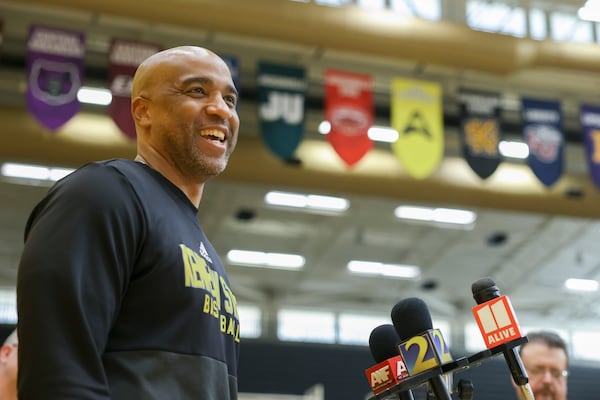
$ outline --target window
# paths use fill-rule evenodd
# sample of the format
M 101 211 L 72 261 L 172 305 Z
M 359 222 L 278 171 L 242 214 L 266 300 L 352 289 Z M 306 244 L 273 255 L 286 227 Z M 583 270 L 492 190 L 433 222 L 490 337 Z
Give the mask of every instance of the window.
M 260 337 L 262 331 L 261 328 L 261 312 L 259 308 L 255 306 L 245 305 L 238 305 L 238 310 L 240 322 L 240 337 L 247 338 L 256 338 Z
M 582 43 L 593 43 L 594 40 L 591 22 L 579 20 L 575 14 L 573 14 L 562 12 L 553 12 L 550 17 L 551 25 L 551 31 L 552 39 L 558 41 L 564 41 Z
M 333 312 L 319 311 L 310 311 L 283 309 L 278 312 L 278 330 L 277 335 L 280 340 L 286 340 L 310 342 L 331 343 L 335 343 L 335 315 Z
M 390 318 L 386 315 L 377 316 L 346 313 L 341 313 L 338 322 L 339 330 L 338 339 L 340 344 L 369 345 L 369 337 L 374 328 L 380 325 L 386 324 L 390 324 Z
M 526 22 L 524 9 L 519 7 L 512 7 L 504 3 L 498 2 L 491 2 L 475 0 L 467 0 L 466 15 L 467 24 L 473 29 L 497 33 L 501 33 L 519 37 L 526 37 Z
M 530 28 L 529 34 L 531 38 L 538 40 L 542 40 L 547 38 L 548 32 L 545 13 L 539 9 L 531 9 L 529 12 L 529 20 Z

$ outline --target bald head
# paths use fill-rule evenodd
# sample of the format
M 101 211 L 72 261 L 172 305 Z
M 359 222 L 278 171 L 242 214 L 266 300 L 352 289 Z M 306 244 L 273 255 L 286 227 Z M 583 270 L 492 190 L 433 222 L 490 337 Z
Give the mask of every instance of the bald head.
M 160 79 L 155 78 L 162 76 L 171 68 L 193 58 L 211 58 L 220 60 L 225 64 L 220 57 L 210 50 L 201 47 L 191 46 L 180 46 L 161 51 L 149 57 L 141 63 L 137 69 L 133 79 L 131 99 L 133 99 L 138 96 L 146 97 L 153 86 L 157 84 Z

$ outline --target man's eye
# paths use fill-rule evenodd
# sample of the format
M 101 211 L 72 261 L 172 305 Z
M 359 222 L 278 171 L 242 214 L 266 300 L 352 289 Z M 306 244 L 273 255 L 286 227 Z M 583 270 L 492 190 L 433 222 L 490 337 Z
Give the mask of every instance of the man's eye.
M 206 93 L 204 89 L 205 88 L 199 87 L 195 87 L 190 89 L 190 92 L 195 93 L 205 94 Z
M 234 96 L 225 96 L 224 99 L 228 104 L 236 105 L 237 101 L 237 98 Z

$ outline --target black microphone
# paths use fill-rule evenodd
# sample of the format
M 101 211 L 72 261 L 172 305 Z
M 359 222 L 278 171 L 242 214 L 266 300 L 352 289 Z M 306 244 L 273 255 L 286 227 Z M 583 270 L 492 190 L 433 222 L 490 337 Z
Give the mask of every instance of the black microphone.
M 391 315 L 393 325 L 401 340 L 398 348 L 400 353 L 403 357 L 410 376 L 426 372 L 434 372 L 437 368 L 439 372 L 428 379 L 430 389 L 438 400 L 451 400 L 451 396 L 445 384 L 440 366 L 453 360 L 439 330 L 432 328 L 432 320 L 427 306 L 423 300 L 416 298 L 408 298 L 400 301 L 392 308 Z
M 527 341 L 522 335 L 512 306 L 507 296 L 502 295 L 492 278 L 483 278 L 471 284 L 473 296 L 478 305 L 473 308 L 473 313 L 483 337 L 486 347 L 493 352 L 498 351 L 502 352 L 507 363 L 513 379 L 518 386 L 524 399 L 529 400 L 535 400 L 532 390 L 528 382 L 528 377 L 516 348 L 517 345 Z
M 369 337 L 369 346 L 372 356 L 379 367 L 380 363 L 382 366 L 376 369 L 371 368 L 366 371 L 367 378 L 374 393 L 378 393 L 396 384 L 403 379 L 402 376 L 408 377 L 405 366 L 398 350 L 398 346 L 400 339 L 393 325 L 389 324 L 385 324 L 377 327 L 372 331 Z M 389 377 L 388 384 L 378 389 L 372 374 L 376 374 L 381 368 L 393 370 L 394 375 Z M 398 393 L 396 398 L 399 400 L 415 400 L 410 389 Z

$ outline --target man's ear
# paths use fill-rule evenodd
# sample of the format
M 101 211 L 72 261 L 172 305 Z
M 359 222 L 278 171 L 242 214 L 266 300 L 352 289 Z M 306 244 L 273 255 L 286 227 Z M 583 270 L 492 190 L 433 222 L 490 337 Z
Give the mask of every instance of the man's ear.
M 135 124 L 143 127 L 147 127 L 151 125 L 151 115 L 150 111 L 148 107 L 148 101 L 142 97 L 138 96 L 132 100 L 131 109 Z
M 4 363 L 9 357 L 11 352 L 13 349 L 13 347 L 9 345 L 5 344 L 1 346 L 0 347 L 0 363 Z

